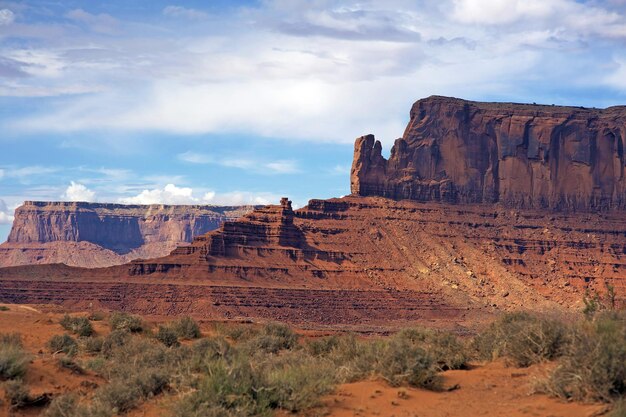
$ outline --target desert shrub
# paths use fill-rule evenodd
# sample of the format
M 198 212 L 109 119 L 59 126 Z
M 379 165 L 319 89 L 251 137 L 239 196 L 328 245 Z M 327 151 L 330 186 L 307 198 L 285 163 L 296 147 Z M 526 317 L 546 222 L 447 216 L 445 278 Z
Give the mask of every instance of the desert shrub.
M 12 408 L 19 408 L 25 406 L 29 401 L 29 393 L 28 389 L 24 383 L 21 379 L 16 379 L 5 382 L 3 385 L 4 386 L 6 399 Z
M 21 336 L 21 334 L 15 332 L 13 333 L 6 333 L 0 334 L 0 345 L 12 345 L 16 346 L 21 347 L 23 346 Z
M 251 326 L 239 324 L 235 325 L 223 325 L 219 324 L 221 325 L 216 325 L 216 332 L 221 335 L 230 339 L 235 342 L 241 343 L 249 340 L 258 335 L 260 331 L 260 329 Z
M 91 321 L 100 321 L 104 320 L 105 316 L 104 312 L 100 311 L 91 311 L 88 316 L 88 319 Z
M 574 329 L 571 336 L 572 340 L 565 351 L 549 381 L 549 390 L 557 396 L 577 400 L 610 401 L 626 393 L 626 315 L 605 314 L 599 316 L 592 322 L 579 323 Z
M 390 385 L 395 386 L 406 384 L 417 387 L 433 389 L 439 387 L 439 381 L 433 359 L 425 350 L 405 339 L 398 338 L 394 338 L 384 345 L 377 362 L 376 370 Z
M 199 372 L 206 372 L 208 368 L 208 365 L 219 359 L 230 360 L 237 354 L 236 349 L 232 347 L 226 339 L 218 335 L 217 337 L 205 338 L 196 341 L 191 347 L 190 369 Z
M 310 340 L 305 344 L 305 348 L 308 353 L 314 356 L 325 356 L 329 355 L 332 351 L 338 347 L 339 343 L 339 336 L 332 336 L 322 337 Z
M 488 329 L 477 336 L 473 342 L 478 354 L 481 359 L 493 360 L 502 357 L 506 358 L 510 363 L 516 366 L 524 367 L 547 360 L 552 360 L 561 355 L 564 348 L 568 342 L 569 329 L 565 323 L 550 319 L 543 318 L 527 313 L 507 313 L 491 325 Z
M 43 414 L 46 417 L 73 417 L 78 415 L 77 410 L 78 406 L 77 397 L 75 394 L 64 394 L 54 398 Z
M 107 335 L 104 339 L 102 344 L 101 351 L 105 356 L 109 356 L 115 349 L 125 345 L 131 339 L 131 335 L 127 331 L 123 330 L 114 330 Z
M 116 312 L 110 315 L 109 321 L 111 330 L 123 330 L 128 331 L 134 333 L 140 332 L 144 330 L 144 325 L 141 318 L 139 316 L 131 315 L 127 313 L 120 312 Z
M 10 309 L 9 307 L 5 306 L 0 306 L 0 311 L 9 311 Z
M 66 333 L 62 335 L 55 335 L 49 339 L 48 344 L 49 349 L 53 353 L 62 352 L 69 356 L 73 356 L 77 353 L 78 347 L 76 340 Z
M 249 350 L 255 352 L 277 353 L 281 350 L 291 349 L 297 345 L 297 336 L 287 325 L 278 323 L 268 323 L 260 330 L 258 334 L 248 340 L 244 343 L 244 347 Z
M 200 337 L 201 333 L 200 328 L 197 322 L 190 317 L 186 316 L 173 322 L 171 326 L 174 331 L 178 337 L 186 339 L 195 339 Z
M 608 415 L 608 417 L 626 417 L 626 397 L 625 399 L 624 397 L 619 399 L 615 402 L 611 411 Z
M 101 337 L 92 337 L 94 336 L 84 339 L 83 344 L 84 349 L 86 353 L 92 354 L 101 352 L 103 349 L 105 338 Z
M 158 332 L 155 336 L 155 338 L 166 346 L 169 347 L 179 346 L 180 345 L 176 331 L 170 327 L 166 326 L 159 326 Z
M 59 368 L 60 367 L 66 369 L 76 374 L 84 374 L 84 369 L 71 358 L 69 357 L 61 357 L 58 361 Z
M 4 334 L 0 335 L 0 379 L 14 379 L 23 377 L 26 372 L 28 364 L 30 361 L 30 355 L 22 348 L 21 338 L 19 334 L 14 333 L 12 334 Z
M 334 366 L 330 361 L 322 360 L 307 355 L 301 352 L 290 352 L 287 354 L 273 357 L 262 366 L 261 381 L 261 386 L 267 397 L 263 402 L 268 403 L 271 408 L 281 408 L 293 412 L 300 411 L 317 405 L 321 396 L 331 392 L 335 385 Z
M 404 329 L 397 333 L 394 338 L 400 340 L 406 340 L 411 344 L 420 347 L 429 353 L 435 364 L 440 370 L 461 369 L 465 367 L 470 359 L 467 346 L 453 334 L 427 329 L 413 328 L 411 329 Z
M 65 314 L 60 323 L 63 328 L 76 334 L 80 337 L 86 337 L 91 336 L 94 332 L 92 325 L 88 318 L 84 317 L 72 317 L 67 314 Z

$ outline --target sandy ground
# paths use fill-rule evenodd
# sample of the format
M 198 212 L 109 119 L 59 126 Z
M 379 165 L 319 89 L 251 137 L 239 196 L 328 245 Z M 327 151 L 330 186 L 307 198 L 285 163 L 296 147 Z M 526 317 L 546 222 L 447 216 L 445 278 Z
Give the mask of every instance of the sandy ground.
M 381 381 L 363 381 L 339 386 L 335 393 L 324 398 L 322 407 L 301 414 L 311 416 L 365 417 L 372 416 L 388 417 L 499 416 L 566 417 L 601 416 L 608 412 L 607 406 L 600 404 L 567 403 L 547 396 L 532 393 L 536 381 L 546 373 L 546 366 L 536 366 L 524 369 L 510 368 L 500 362 L 484 364 L 477 364 L 469 370 L 443 372 L 444 386 L 451 391 L 435 392 L 409 388 L 394 388 Z M 53 395 L 71 391 L 89 392 L 106 381 L 90 373 L 77 375 L 66 369 L 59 368 L 57 361 L 45 348 L 46 343 L 52 335 L 64 333 L 59 323 L 62 313 L 41 311 L 38 307 L 9 305 L 10 311 L 0 311 L 0 333 L 20 332 L 26 349 L 34 355 L 25 380 L 33 395 L 46 393 Z M 133 417 L 156 417 L 167 416 L 167 405 L 171 403 L 170 398 L 159 396 L 126 415 Z M 37 416 L 43 412 L 43 408 L 29 408 L 13 413 L 4 400 L 0 407 L 0 416 Z M 108 332 L 107 322 L 93 322 L 96 332 L 102 335 Z M 286 417 L 294 414 L 278 412 L 276 417 Z M 211 325 L 207 324 L 203 331 L 208 332 Z M 4 398 L 4 392 L 0 388 L 0 398 Z

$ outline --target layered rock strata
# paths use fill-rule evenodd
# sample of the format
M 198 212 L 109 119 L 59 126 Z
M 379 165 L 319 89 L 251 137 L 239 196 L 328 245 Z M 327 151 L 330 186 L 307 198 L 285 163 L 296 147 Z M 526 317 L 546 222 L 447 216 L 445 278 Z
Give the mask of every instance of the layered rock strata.
M 161 205 L 130 205 L 77 202 L 45 202 L 27 201 L 16 210 L 13 226 L 6 243 L 0 245 L 0 266 L 7 266 L 38 263 L 64 263 L 75 266 L 100 267 L 124 263 L 139 257 L 156 257 L 165 255 L 179 245 L 191 242 L 193 238 L 218 228 L 223 222 L 237 218 L 253 210 L 252 206 L 219 206 L 197 205 L 183 206 Z
M 371 134 L 357 139 L 351 176 L 351 191 L 355 195 L 442 202 L 459 204 L 498 203 L 515 208 L 543 208 L 555 210 L 584 211 L 626 209 L 626 189 L 624 147 L 626 139 L 626 106 L 603 109 L 500 103 L 482 103 L 444 97 L 433 96 L 416 102 L 411 109 L 409 123 L 402 137 L 396 140 L 388 159 L 382 157 L 382 145 Z

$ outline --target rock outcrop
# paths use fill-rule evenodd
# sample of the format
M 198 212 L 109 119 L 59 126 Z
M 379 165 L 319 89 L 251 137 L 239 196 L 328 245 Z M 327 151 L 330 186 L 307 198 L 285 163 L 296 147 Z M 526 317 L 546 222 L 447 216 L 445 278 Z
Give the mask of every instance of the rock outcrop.
M 434 96 L 416 102 L 411 109 L 409 123 L 402 138 L 396 140 L 388 159 L 383 158 L 381 143 L 370 134 L 357 139 L 351 176 L 351 190 L 354 195 L 466 204 L 479 203 L 500 203 L 506 207 L 580 211 L 626 209 L 626 189 L 624 148 L 626 140 L 626 106 L 603 109 L 500 103 L 484 103 Z
M 45 202 L 27 201 L 16 210 L 13 226 L 6 243 L 0 245 L 0 266 L 7 266 L 37 263 L 65 263 L 69 265 L 89 267 L 99 267 L 124 263 L 139 257 L 154 257 L 163 256 L 179 245 L 190 242 L 197 236 L 218 228 L 223 222 L 235 219 L 253 210 L 253 206 L 220 206 L 198 205 L 179 206 L 167 205 L 130 205 L 75 202 Z

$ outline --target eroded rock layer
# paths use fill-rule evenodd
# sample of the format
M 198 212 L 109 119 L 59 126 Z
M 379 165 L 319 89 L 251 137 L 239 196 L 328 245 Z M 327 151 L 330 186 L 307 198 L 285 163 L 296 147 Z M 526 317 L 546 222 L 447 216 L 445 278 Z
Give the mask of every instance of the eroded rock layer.
M 193 238 L 217 228 L 225 221 L 237 218 L 253 210 L 252 206 L 217 206 L 199 205 L 193 206 L 104 204 L 79 202 L 45 202 L 27 201 L 15 211 L 15 218 L 12 229 L 6 243 L 0 245 L 0 267 L 26 264 L 49 263 L 64 263 L 75 266 L 100 267 L 124 263 L 133 259 L 163 256 L 179 245 L 191 242 Z
M 86 308 L 89 304 L 149 314 L 168 315 L 183 312 L 206 318 L 254 318 L 284 320 L 302 324 L 372 328 L 401 326 L 415 321 L 451 327 L 470 327 L 497 311 L 525 308 L 563 311 L 580 309 L 585 290 L 604 291 L 606 283 L 615 287 L 619 303 L 623 303 L 626 292 L 626 219 L 621 212 L 595 213 L 548 213 L 536 209 L 515 210 L 489 205 L 454 205 L 392 200 L 374 197 L 346 197 L 328 200 L 311 200 L 308 206 L 294 211 L 287 200 L 255 211 L 238 220 L 225 222 L 220 229 L 195 238 L 191 245 L 176 249 L 168 256 L 110 268 L 85 270 L 58 266 L 29 267 L 0 269 L 0 301 L 37 303 L 54 302 L 73 308 Z
M 351 190 L 355 195 L 468 204 L 498 202 L 508 207 L 587 211 L 626 208 L 626 189 L 624 147 L 626 139 L 626 106 L 603 109 L 500 103 L 479 103 L 452 98 L 433 96 L 416 102 L 411 109 L 409 123 L 402 138 L 396 140 L 388 159 L 383 158 L 381 144 L 372 134 L 357 139 L 351 176 Z

